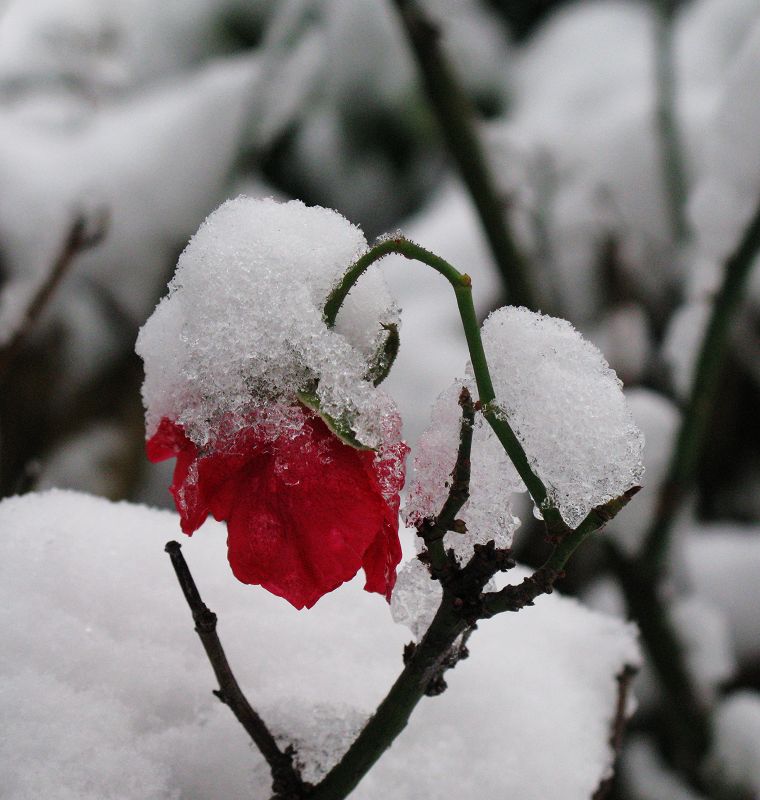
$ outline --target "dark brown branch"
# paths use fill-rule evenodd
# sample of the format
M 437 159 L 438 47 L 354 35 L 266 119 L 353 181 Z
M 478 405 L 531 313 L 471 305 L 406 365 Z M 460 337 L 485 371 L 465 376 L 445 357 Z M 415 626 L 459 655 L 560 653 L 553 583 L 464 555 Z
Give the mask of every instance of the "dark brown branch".
M 424 540 L 427 550 L 427 556 L 433 576 L 439 579 L 443 577 L 449 566 L 449 562 L 444 551 L 443 539 L 447 532 L 458 528 L 456 516 L 469 497 L 470 470 L 471 454 L 475 409 L 469 390 L 463 386 L 459 398 L 459 403 L 462 409 L 462 418 L 457 456 L 451 475 L 451 481 L 447 498 L 440 512 L 435 518 L 423 520 L 418 526 L 418 535 Z
M 192 614 L 196 631 L 203 645 L 220 687 L 214 694 L 228 706 L 249 735 L 270 767 L 274 797 L 278 800 L 297 800 L 304 797 L 309 788 L 303 781 L 293 762 L 293 751 L 289 748 L 282 751 L 263 720 L 250 704 L 240 688 L 227 660 L 226 655 L 216 631 L 217 617 L 203 602 L 188 566 L 181 552 L 181 544 L 171 540 L 164 548 L 169 555 L 179 583 Z
M 627 718 L 626 713 L 631 685 L 637 672 L 634 667 L 626 666 L 617 678 L 618 686 L 617 702 L 611 730 L 610 742 L 614 755 L 613 768 L 621 753 Z M 614 771 L 611 776 L 602 781 L 591 800 L 605 800 L 611 791 L 615 778 Z
M 77 255 L 101 242 L 107 231 L 108 217 L 106 212 L 100 211 L 93 220 L 89 220 L 83 215 L 78 215 L 72 223 L 59 253 L 51 267 L 47 276 L 30 301 L 17 328 L 8 341 L 0 350 L 0 379 L 5 375 L 37 320 L 48 305 L 58 287 L 70 269 Z
M 480 218 L 482 226 L 511 304 L 525 306 L 536 311 L 538 306 L 528 273 L 526 260 L 518 247 L 507 223 L 505 204 L 499 197 L 488 167 L 481 143 L 475 130 L 473 109 L 469 100 L 462 89 L 441 47 L 439 31 L 413 0 L 394 0 L 420 71 L 426 93 L 449 150 L 469 191 Z

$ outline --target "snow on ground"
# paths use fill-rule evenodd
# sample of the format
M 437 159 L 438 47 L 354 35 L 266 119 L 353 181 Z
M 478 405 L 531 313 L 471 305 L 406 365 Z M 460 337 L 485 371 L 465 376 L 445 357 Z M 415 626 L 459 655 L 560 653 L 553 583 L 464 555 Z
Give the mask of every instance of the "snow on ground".
M 8 800 L 76 800 L 269 797 L 265 768 L 228 710 L 212 696 L 213 680 L 162 544 L 180 535 L 175 514 L 54 490 L 0 503 L 2 611 L 1 697 L 4 736 L 0 745 L 0 782 Z M 471 640 L 471 658 L 448 675 L 449 688 L 441 697 L 422 701 L 405 732 L 353 795 L 366 800 L 450 795 L 460 797 L 586 800 L 610 766 L 609 730 L 617 696 L 616 674 L 639 658 L 633 628 L 557 595 L 540 598 L 534 608 L 486 622 Z M 392 622 L 387 605 L 353 583 L 323 598 L 311 612 L 299 613 L 278 598 L 235 582 L 226 563 L 223 527 L 211 522 L 191 540 L 183 539 L 184 551 L 207 604 L 220 615 L 219 631 L 241 683 L 279 734 L 300 725 L 297 735 L 302 755 L 329 752 L 377 703 L 401 668 L 401 651 L 409 632 Z

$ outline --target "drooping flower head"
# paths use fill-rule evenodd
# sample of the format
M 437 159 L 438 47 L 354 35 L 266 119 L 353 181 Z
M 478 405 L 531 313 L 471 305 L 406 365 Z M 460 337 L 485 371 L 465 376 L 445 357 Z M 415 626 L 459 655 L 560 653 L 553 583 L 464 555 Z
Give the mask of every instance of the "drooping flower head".
M 374 355 L 382 349 L 388 325 L 397 323 L 397 312 L 379 273 L 367 274 L 347 299 L 334 330 L 327 327 L 321 313 L 328 291 L 367 245 L 361 232 L 337 213 L 294 201 L 285 204 L 241 197 L 224 204 L 205 221 L 180 258 L 170 289 L 140 333 L 136 349 L 145 361 L 144 396 L 150 460 L 177 458 L 172 490 L 185 533 L 192 534 L 209 515 L 227 522 L 229 559 L 234 573 L 242 582 L 261 585 L 299 607 L 309 606 L 364 567 L 367 590 L 390 595 L 400 554 L 398 542 L 398 494 L 403 484 L 406 447 L 400 440 L 400 421 L 392 400 L 366 380 Z

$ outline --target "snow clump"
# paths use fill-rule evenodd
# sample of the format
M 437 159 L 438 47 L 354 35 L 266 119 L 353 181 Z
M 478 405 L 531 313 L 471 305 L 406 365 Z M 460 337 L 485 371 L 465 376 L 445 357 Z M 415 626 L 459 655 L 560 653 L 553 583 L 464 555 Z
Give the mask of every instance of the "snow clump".
M 494 384 L 496 405 L 522 444 L 533 470 L 546 485 L 550 499 L 558 508 L 565 522 L 572 527 L 577 526 L 591 509 L 616 497 L 641 482 L 643 475 L 642 453 L 643 438 L 627 407 L 620 382 L 597 348 L 583 338 L 569 322 L 515 307 L 504 307 L 493 312 L 483 324 L 482 337 Z
M 511 511 L 510 496 L 526 489 L 498 439 L 482 416 L 477 414 L 474 427 L 471 454 L 469 497 L 456 516 L 466 524 L 466 533 L 448 532 L 444 538 L 444 547 L 453 549 L 461 565 L 473 555 L 473 545 L 494 541 L 497 547 L 504 548 L 511 546 L 513 534 L 521 522 Z M 457 401 L 464 385 L 474 398 L 477 394 L 473 381 L 458 381 L 442 393 L 433 407 L 430 425 L 419 439 L 414 464 L 414 476 L 404 511 L 407 526 L 415 527 L 439 514 L 448 496 L 459 445 L 463 411 Z
M 382 325 L 397 322 L 398 313 L 380 274 L 371 270 L 351 292 L 332 331 L 326 326 L 321 311 L 327 296 L 347 268 L 367 247 L 363 233 L 335 211 L 293 201 L 282 204 L 271 199 L 257 200 L 242 196 L 226 202 L 207 218 L 182 254 L 168 292 L 139 334 L 136 350 L 145 362 L 146 379 L 143 388 L 149 437 L 164 416 L 182 425 L 187 435 L 200 447 L 209 443 L 221 422 L 244 425 L 253 411 L 269 420 L 280 433 L 284 423 L 297 429 L 300 419 L 288 419 L 297 392 L 315 384 L 323 412 L 335 417 L 348 417 L 359 441 L 374 448 L 383 438 L 384 421 L 391 415 L 391 401 L 364 379 L 370 360 L 385 335 Z

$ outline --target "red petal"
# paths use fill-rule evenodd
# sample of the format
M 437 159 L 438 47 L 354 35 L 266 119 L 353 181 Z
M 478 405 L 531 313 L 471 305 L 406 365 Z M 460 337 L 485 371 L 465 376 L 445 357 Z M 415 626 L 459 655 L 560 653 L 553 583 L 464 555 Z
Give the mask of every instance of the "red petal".
M 243 429 L 219 440 L 214 451 L 201 455 L 179 427 L 165 419 L 149 443 L 149 455 L 156 460 L 177 454 L 178 460 L 171 489 L 186 533 L 194 531 L 210 512 L 216 519 L 228 521 L 228 557 L 234 573 L 242 582 L 261 585 L 299 608 L 312 606 L 321 596 L 353 577 L 362 566 L 367 576 L 366 589 L 390 596 L 401 555 L 398 539 L 398 492 L 403 482 L 403 460 L 407 447 L 399 442 L 391 475 L 388 461 L 377 460 L 373 453 L 358 451 L 342 443 L 317 416 L 308 415 L 298 434 L 287 433 L 272 441 L 260 440 L 255 427 Z

